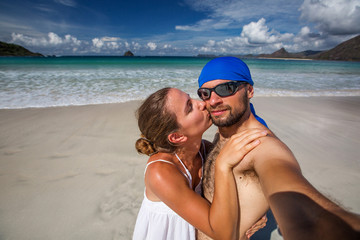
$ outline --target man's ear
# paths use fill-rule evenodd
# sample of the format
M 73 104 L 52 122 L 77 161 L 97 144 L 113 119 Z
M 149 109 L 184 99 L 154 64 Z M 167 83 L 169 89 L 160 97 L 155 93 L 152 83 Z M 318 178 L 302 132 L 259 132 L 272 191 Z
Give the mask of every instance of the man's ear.
M 184 135 L 178 132 L 173 132 L 175 133 L 171 133 L 168 135 L 168 139 L 170 143 L 177 145 L 183 143 L 187 141 L 187 137 Z
M 254 89 L 252 85 L 248 84 L 247 91 L 249 100 L 250 99 L 253 97 L 254 93 Z

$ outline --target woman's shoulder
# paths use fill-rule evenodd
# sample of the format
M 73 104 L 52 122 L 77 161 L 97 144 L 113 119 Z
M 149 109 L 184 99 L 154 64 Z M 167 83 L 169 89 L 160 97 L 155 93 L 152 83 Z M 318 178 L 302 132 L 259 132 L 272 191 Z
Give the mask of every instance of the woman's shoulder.
M 173 164 L 173 158 L 172 154 L 159 152 L 150 156 L 147 162 L 147 166 L 152 165 L 155 163 L 168 163 Z
M 173 162 L 167 158 L 166 160 L 162 158 L 156 158 L 149 160 L 146 172 L 145 173 L 145 182 L 146 188 L 152 192 L 162 201 L 167 198 L 166 195 L 176 194 L 176 192 L 184 188 L 188 188 L 189 184 L 188 181 Z
M 157 154 L 150 157 L 147 163 L 145 173 L 151 172 L 152 173 L 158 173 L 165 169 L 165 170 L 169 168 L 169 166 L 171 170 L 175 165 L 173 162 L 172 157 L 167 154 L 166 154 L 160 153 L 162 154 Z
M 163 154 L 158 154 L 154 156 L 151 156 L 148 161 L 145 172 L 145 179 L 155 184 L 160 184 L 162 183 L 178 177 L 183 177 L 181 173 L 174 162 L 173 156 L 169 155 L 171 154 L 161 153 Z

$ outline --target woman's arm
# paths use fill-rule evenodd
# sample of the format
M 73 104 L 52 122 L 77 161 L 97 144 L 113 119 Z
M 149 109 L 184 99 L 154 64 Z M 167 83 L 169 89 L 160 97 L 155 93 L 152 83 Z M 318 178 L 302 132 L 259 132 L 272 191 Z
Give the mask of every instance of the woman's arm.
M 265 132 L 258 130 L 252 130 L 233 136 L 226 144 L 216 160 L 215 171 L 215 186 L 214 199 L 211 206 L 208 201 L 197 194 L 188 186 L 188 182 L 175 166 L 166 163 L 154 164 L 149 167 L 146 174 L 148 184 L 147 187 L 162 201 L 192 225 L 214 239 L 237 239 L 239 213 L 237 193 L 232 168 L 250 151 L 257 146 L 260 142 L 256 139 L 265 135 Z

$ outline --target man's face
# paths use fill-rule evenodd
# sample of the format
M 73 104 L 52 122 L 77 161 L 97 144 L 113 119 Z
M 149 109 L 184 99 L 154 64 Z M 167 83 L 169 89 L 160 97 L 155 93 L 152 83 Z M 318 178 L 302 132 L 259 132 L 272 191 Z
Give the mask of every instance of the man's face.
M 212 120 L 215 125 L 219 127 L 228 127 L 240 121 L 249 106 L 249 100 L 252 96 L 252 87 L 248 84 L 240 85 L 237 92 L 233 95 L 225 97 L 221 97 L 217 95 L 214 91 L 211 93 L 211 97 L 207 100 L 205 100 L 207 110 L 209 111 Z M 202 85 L 203 88 L 213 88 L 218 85 L 222 83 L 229 82 L 229 80 L 219 80 L 221 79 L 207 82 Z M 251 90 L 249 93 L 249 86 Z M 248 96 L 250 92 L 251 96 Z

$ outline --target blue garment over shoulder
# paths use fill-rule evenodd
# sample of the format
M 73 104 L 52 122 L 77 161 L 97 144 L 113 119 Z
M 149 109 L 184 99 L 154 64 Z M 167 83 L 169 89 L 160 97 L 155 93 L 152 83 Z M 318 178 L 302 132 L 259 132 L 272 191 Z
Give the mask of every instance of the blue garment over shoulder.
M 267 124 L 266 123 L 262 118 L 257 115 L 254 108 L 252 103 L 250 103 L 250 107 L 251 111 L 257 120 L 261 123 L 266 127 L 268 128 Z

